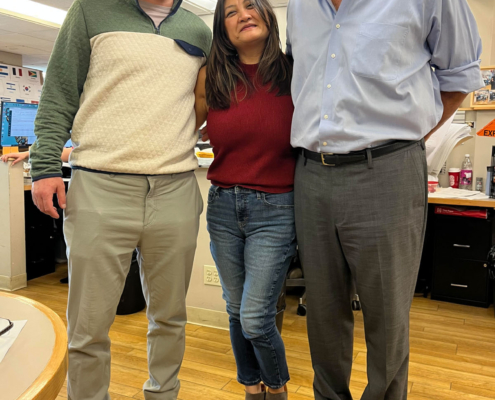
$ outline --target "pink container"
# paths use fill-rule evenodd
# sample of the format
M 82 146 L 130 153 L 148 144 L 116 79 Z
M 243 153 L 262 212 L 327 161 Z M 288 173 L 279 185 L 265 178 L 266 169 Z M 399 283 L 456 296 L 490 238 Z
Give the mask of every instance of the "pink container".
M 428 181 L 428 192 L 431 193 L 435 193 L 437 189 L 439 184 L 438 181 Z

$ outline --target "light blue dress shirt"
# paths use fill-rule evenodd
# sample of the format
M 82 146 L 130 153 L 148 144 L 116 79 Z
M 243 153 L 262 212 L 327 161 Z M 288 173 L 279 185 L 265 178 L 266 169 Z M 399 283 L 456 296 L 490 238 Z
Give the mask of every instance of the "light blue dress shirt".
M 420 140 L 437 125 L 443 113 L 440 91 L 469 93 L 484 86 L 480 70 L 481 42 L 475 20 L 465 0 L 343 0 L 338 13 L 330 0 L 290 0 L 288 7 L 287 36 L 287 53 L 294 57 L 294 71 L 292 94 L 295 107 L 291 140 L 292 145 L 314 151 L 342 154 L 380 145 L 392 140 Z

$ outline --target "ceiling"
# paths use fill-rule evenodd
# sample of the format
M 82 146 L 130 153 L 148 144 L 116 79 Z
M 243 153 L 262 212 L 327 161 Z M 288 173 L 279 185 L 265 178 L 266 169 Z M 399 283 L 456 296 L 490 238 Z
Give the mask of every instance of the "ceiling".
M 56 38 L 58 33 L 58 29 L 22 20 L 2 14 L 0 14 L 0 51 L 23 55 L 23 66 L 45 70 Z M 71 6 L 74 0 L 33 0 L 39 3 L 66 10 Z M 213 12 L 204 8 L 193 5 L 190 0 L 184 0 L 182 6 L 197 15 L 211 15 Z M 274 7 L 282 7 L 287 5 L 288 0 L 270 0 Z M 216 2 L 216 0 L 212 0 L 212 4 Z

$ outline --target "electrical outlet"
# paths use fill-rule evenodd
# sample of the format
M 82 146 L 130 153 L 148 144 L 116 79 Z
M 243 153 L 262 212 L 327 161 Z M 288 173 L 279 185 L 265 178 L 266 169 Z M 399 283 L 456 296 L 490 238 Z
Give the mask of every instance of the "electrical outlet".
M 205 265 L 204 268 L 204 284 L 207 285 L 217 286 L 221 286 L 217 268 L 215 266 L 211 266 Z

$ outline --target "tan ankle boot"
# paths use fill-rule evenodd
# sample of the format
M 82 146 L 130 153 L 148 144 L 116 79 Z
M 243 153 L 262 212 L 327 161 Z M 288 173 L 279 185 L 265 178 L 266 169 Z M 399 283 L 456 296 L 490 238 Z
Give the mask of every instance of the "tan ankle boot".
M 287 400 L 288 398 L 287 386 L 284 387 L 285 391 L 283 393 L 279 393 L 275 394 L 271 393 L 267 390 L 266 396 L 265 399 L 268 400 Z

